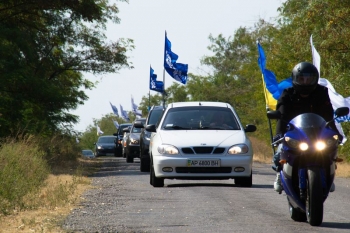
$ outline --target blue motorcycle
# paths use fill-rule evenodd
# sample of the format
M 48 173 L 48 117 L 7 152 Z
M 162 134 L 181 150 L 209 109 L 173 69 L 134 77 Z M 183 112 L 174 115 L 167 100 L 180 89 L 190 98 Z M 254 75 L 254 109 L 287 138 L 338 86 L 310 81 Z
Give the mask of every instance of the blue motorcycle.
M 295 221 L 301 222 L 306 221 L 313 226 L 319 226 L 323 220 L 323 203 L 327 198 L 334 180 L 337 157 L 337 151 L 339 142 L 337 133 L 328 126 L 330 122 L 326 122 L 321 116 L 313 113 L 305 113 L 297 116 L 288 123 L 288 129 L 283 138 L 273 143 L 274 146 L 281 145 L 281 153 L 280 162 L 284 167 L 280 173 L 281 181 L 283 189 L 286 194 L 291 218 Z M 335 117 L 332 121 L 339 117 L 345 116 L 349 114 L 349 108 L 343 107 L 335 110 Z M 267 115 L 269 119 L 280 119 L 282 114 L 278 111 L 269 111 Z

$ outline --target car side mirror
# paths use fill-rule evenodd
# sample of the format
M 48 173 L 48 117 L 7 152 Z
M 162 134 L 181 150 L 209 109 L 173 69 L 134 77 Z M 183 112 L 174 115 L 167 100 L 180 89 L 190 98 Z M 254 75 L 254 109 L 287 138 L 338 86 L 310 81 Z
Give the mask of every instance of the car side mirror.
M 257 128 L 255 125 L 248 124 L 248 126 L 247 124 L 244 130 L 246 132 L 255 132 Z
M 144 126 L 142 122 L 141 121 L 137 121 L 134 123 L 134 127 L 137 128 L 144 128 Z
M 145 129 L 146 129 L 146 131 L 152 132 L 156 132 L 156 126 L 153 124 L 149 125 L 147 125 Z

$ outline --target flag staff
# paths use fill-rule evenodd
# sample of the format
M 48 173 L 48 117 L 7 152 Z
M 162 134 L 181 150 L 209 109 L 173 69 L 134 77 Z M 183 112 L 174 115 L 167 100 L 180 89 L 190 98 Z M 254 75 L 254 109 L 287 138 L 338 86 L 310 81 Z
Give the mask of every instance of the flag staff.
M 162 94 L 163 98 L 163 108 L 165 108 L 165 69 L 163 69 L 163 90 Z

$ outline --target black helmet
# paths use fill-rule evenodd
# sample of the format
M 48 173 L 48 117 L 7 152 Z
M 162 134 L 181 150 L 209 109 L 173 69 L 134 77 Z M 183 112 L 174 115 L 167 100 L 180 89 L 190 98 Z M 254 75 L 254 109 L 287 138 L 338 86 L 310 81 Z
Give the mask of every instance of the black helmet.
M 300 94 L 304 94 L 306 95 L 311 93 L 316 87 L 318 83 L 319 77 L 319 73 L 317 69 L 313 64 L 306 62 L 301 62 L 294 67 L 292 73 L 292 83 L 295 90 Z

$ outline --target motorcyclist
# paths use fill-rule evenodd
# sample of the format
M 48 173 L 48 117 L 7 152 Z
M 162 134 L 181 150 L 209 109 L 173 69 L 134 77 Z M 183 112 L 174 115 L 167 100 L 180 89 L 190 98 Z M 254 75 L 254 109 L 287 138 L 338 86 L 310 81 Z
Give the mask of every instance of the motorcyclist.
M 283 137 L 286 132 L 288 122 L 295 117 L 303 113 L 314 113 L 320 115 L 327 121 L 329 121 L 333 119 L 333 108 L 329 97 L 327 88 L 318 84 L 319 77 L 319 73 L 317 69 L 313 64 L 306 62 L 301 62 L 294 67 L 292 71 L 292 87 L 285 89 L 278 100 L 276 110 L 281 111 L 282 117 L 277 121 L 276 130 L 276 134 L 273 138 L 273 142 L 275 142 Z M 275 191 L 280 193 L 282 191 L 281 180 L 279 171 L 283 168 L 279 162 L 280 158 L 281 143 L 273 158 L 274 165 L 275 165 L 277 174 L 274 186 Z M 331 121 L 330 127 L 338 133 L 338 139 L 341 143 L 343 137 L 342 136 L 337 129 L 334 121 Z M 333 183 L 331 191 L 334 191 L 334 185 Z

